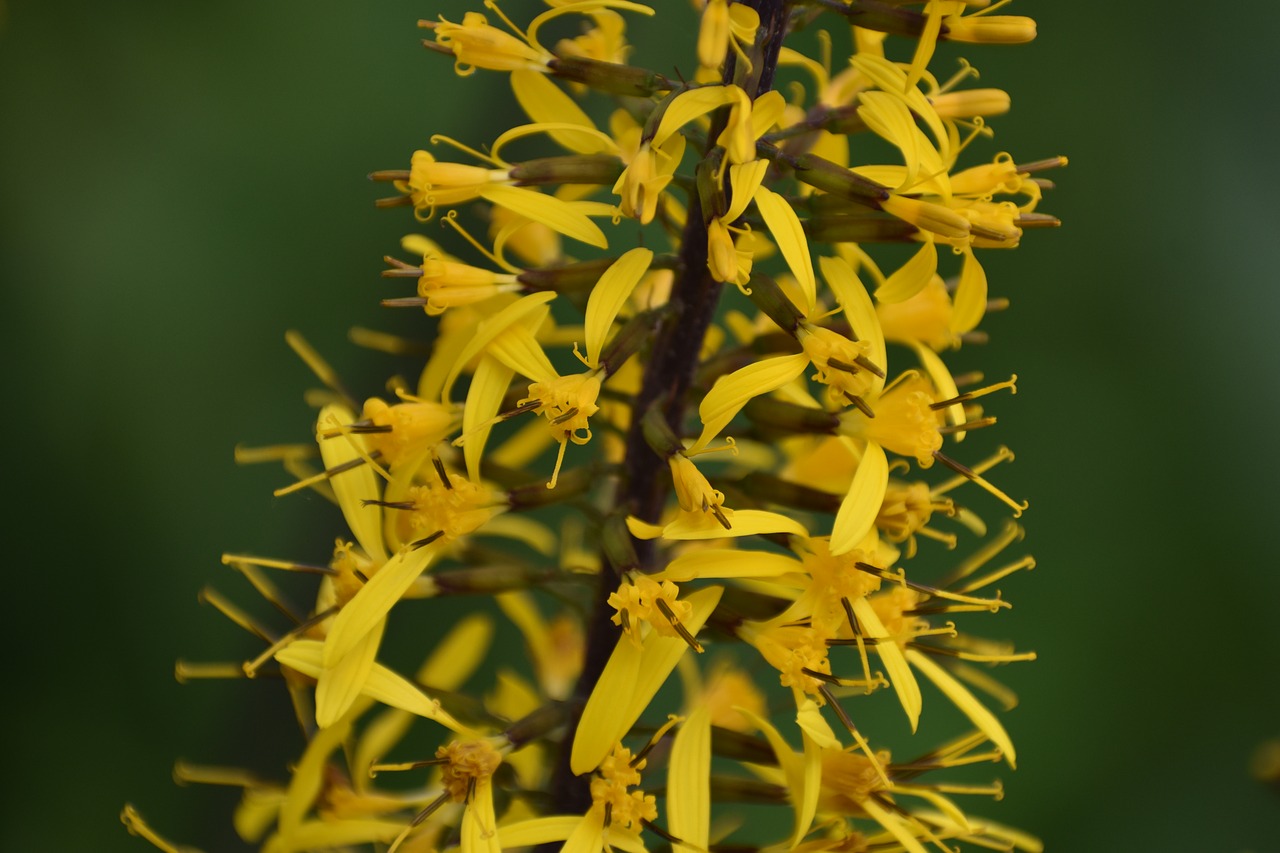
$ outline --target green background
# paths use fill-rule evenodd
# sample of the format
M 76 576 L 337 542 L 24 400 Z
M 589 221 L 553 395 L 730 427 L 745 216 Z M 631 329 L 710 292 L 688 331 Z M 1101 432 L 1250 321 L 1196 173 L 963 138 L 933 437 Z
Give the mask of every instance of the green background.
M 381 259 L 410 226 L 405 211 L 375 212 L 366 171 L 402 167 L 430 133 L 446 130 L 472 142 L 493 137 L 480 101 L 502 81 L 485 73 L 460 81 L 418 46 L 414 21 L 439 11 L 430 4 L 278 0 L 205 3 L 10 0 L 0 35 L 0 270 L 4 299 L 6 540 L 17 547 L 5 568 L 3 715 L 7 772 L 0 849 L 145 851 L 116 821 L 122 802 L 133 801 L 165 835 L 213 850 L 235 849 L 227 829 L 233 793 L 170 785 L 174 757 L 214 763 L 291 750 L 272 745 L 286 709 L 263 684 L 174 684 L 172 660 L 244 657 L 255 645 L 195 598 L 206 583 L 239 593 L 239 580 L 217 562 L 223 549 L 321 558 L 337 514 L 309 496 L 273 501 L 279 470 L 234 467 L 231 447 L 302 438 L 310 421 L 300 394 L 311 378 L 282 342 L 285 328 L 297 328 L 371 394 L 388 361 L 346 344 L 347 326 L 417 329 L 418 318 L 379 310 Z M 1280 19 L 1266 3 L 1022 3 L 1011 10 L 1036 17 L 1041 37 L 1030 47 L 966 49 L 988 84 L 1011 92 L 1015 111 L 995 123 L 998 147 L 1025 159 L 1067 153 L 1072 161 L 1045 207 L 1067 224 L 988 264 L 994 292 L 1012 297 L 1014 310 L 992 322 L 991 375 L 1017 370 L 1021 392 L 992 406 L 1019 458 L 998 481 L 1033 505 L 1025 520 L 1038 569 L 1006 589 L 1016 606 L 1000 628 L 1041 658 L 1001 673 L 1023 698 L 1006 720 L 1021 757 L 1004 802 L 974 809 L 1039 833 L 1053 850 L 1280 851 L 1280 797 L 1248 777 L 1250 751 L 1280 733 L 1280 576 L 1276 569 L 1278 354 L 1276 97 Z

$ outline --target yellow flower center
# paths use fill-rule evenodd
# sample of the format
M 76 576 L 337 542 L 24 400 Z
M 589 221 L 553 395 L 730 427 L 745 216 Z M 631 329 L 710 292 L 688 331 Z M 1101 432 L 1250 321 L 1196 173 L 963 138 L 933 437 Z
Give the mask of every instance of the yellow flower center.
M 455 802 L 465 802 L 477 781 L 491 777 L 502 762 L 502 755 L 487 739 L 453 743 L 437 748 L 436 757 L 445 761 L 442 779 L 451 800 Z
M 688 638 L 688 631 L 682 631 L 682 624 L 692 616 L 692 604 L 678 600 L 679 590 L 675 583 L 668 581 L 658 582 L 640 575 L 634 582 L 624 582 L 608 599 L 608 604 L 617 611 L 612 618 L 614 624 L 620 625 L 637 645 L 642 641 L 642 625 L 648 623 L 656 633 L 663 636 Z
M 444 440 L 454 426 L 454 416 L 441 404 L 422 402 L 406 402 L 390 405 L 377 398 L 370 398 L 364 405 L 361 416 L 384 431 L 370 433 L 364 437 L 371 451 L 380 451 L 383 457 L 391 466 Z
M 823 750 L 821 761 L 822 767 L 822 782 L 821 801 L 823 808 L 836 812 L 851 813 L 860 813 L 859 804 L 865 801 L 871 794 L 885 789 L 879 771 L 874 762 L 859 752 L 847 752 L 832 750 Z M 888 766 L 892 757 L 887 750 L 880 750 L 875 754 L 881 768 Z
M 875 442 L 884 448 L 900 455 L 915 458 L 921 467 L 926 468 L 933 464 L 933 452 L 942 447 L 942 435 L 939 430 L 941 418 L 931 407 L 935 400 L 931 383 L 922 375 L 913 371 L 908 373 L 877 399 L 869 402 L 875 416 L 869 418 L 861 411 L 851 410 L 842 419 L 842 427 L 852 435 Z
M 437 480 L 408 490 L 408 499 L 413 507 L 408 516 L 413 532 L 429 534 L 441 530 L 444 539 L 455 539 L 475 531 L 496 514 L 499 505 L 494 490 L 484 485 L 472 482 L 460 474 L 448 474 L 447 483 Z
M 866 360 L 871 347 L 866 341 L 853 341 L 831 330 L 804 322 L 798 329 L 798 338 L 804 351 L 817 370 L 813 380 L 828 386 L 828 395 L 833 402 L 842 407 L 856 397 L 861 398 L 871 390 L 875 375 L 869 368 L 875 366 Z
M 655 797 L 639 791 L 627 791 L 631 787 L 638 786 L 641 781 L 640 771 L 647 765 L 645 760 L 634 761 L 631 751 L 620 744 L 615 745 L 609 756 L 602 763 L 596 777 L 592 779 L 590 788 L 594 807 L 601 807 L 607 817 L 605 826 L 616 826 L 627 830 L 640 828 L 641 821 L 654 821 L 657 816 Z

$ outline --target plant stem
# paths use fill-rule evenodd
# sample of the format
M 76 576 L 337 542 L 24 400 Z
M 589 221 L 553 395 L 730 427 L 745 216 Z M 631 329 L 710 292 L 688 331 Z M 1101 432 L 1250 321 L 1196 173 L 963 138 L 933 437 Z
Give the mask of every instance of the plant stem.
M 617 509 L 652 523 L 658 521 L 671 485 L 665 461 L 653 452 L 643 436 L 643 416 L 652 406 L 660 406 L 666 421 L 676 435 L 682 435 L 688 395 L 698 364 L 698 356 L 708 328 L 716 313 L 723 283 L 714 280 L 708 268 L 708 222 L 698 193 L 692 191 L 678 256 L 677 277 L 670 298 L 672 311 L 657 328 L 631 417 Z M 583 814 L 591 805 L 588 776 L 574 777 L 568 762 L 583 706 L 595 687 L 617 641 L 619 630 L 612 622 L 608 598 L 620 582 L 616 570 L 604 559 L 588 622 L 584 666 L 574 691 L 574 710 L 552 778 L 552 794 L 558 814 Z M 749 72 L 739 73 L 732 53 L 726 63 L 723 81 L 741 86 L 752 99 L 771 88 L 778 55 L 786 32 L 789 4 L 784 0 L 746 0 L 759 14 L 761 22 Z M 640 570 L 653 570 L 657 552 L 655 540 L 633 540 Z M 718 137 L 727 117 L 721 113 L 713 122 L 707 146 Z

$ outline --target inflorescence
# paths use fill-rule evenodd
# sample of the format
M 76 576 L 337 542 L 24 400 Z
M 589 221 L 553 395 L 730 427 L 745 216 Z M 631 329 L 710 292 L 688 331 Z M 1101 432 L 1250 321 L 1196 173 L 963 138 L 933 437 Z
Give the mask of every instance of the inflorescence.
M 1005 91 L 973 86 L 978 72 L 964 60 L 940 77 L 930 68 L 940 43 L 1009 44 L 1033 40 L 1035 23 L 980 0 L 698 0 L 697 55 L 669 75 L 632 64 L 627 22 L 655 9 L 627 0 L 557 0 L 522 26 L 489 0 L 484 13 L 420 22 L 428 50 L 451 58 L 458 76 L 491 71 L 507 78 L 524 121 L 477 148 L 437 135 L 402 168 L 370 175 L 390 188 L 379 207 L 408 207 L 418 221 L 452 228 L 458 256 L 420 233 L 405 237 L 383 275 L 417 284 L 384 302 L 425 312 L 429 344 L 358 329 L 356 341 L 397 355 L 427 354 L 415 381 L 393 378 L 384 397 L 354 399 L 325 360 L 294 332 L 287 340 L 319 377 L 314 443 L 238 450 L 241 461 L 280 461 L 295 479 L 276 494 L 309 489 L 336 503 L 346 521 L 324 563 L 228 554 L 223 557 L 280 616 L 270 625 L 212 589 L 201 597 L 263 643 L 244 663 L 178 663 L 179 679 L 247 677 L 285 686 L 303 736 L 296 759 L 274 779 L 227 767 L 178 763 L 178 780 L 243 787 L 235 831 L 265 851 L 345 850 L 494 852 L 549 844 L 571 853 L 668 847 L 683 852 L 1041 850 L 1035 837 L 970 813 L 966 797 L 1001 797 L 1001 782 L 961 768 L 1016 760 L 1015 748 L 996 713 L 1016 700 L 987 670 L 1035 656 L 979 634 L 981 620 L 1010 607 L 995 587 L 1035 561 L 1013 553 L 1025 504 L 997 485 L 1011 451 L 968 453 L 967 434 L 987 427 L 1017 382 L 950 370 L 949 353 L 987 341 L 981 321 L 1007 301 L 990 293 L 982 255 L 1018 246 L 1026 230 L 1058 225 L 1037 207 L 1061 158 L 1025 160 L 990 151 L 991 120 L 1011 108 Z M 422 639 L 416 675 L 388 666 L 383 632 L 394 619 L 400 643 L 418 626 L 447 623 L 444 639 Z M 527 655 L 488 655 L 498 613 L 521 633 Z M 280 572 L 314 577 L 311 606 L 296 608 L 277 584 Z M 857 724 L 874 693 L 901 707 L 874 732 Z M 957 709 L 960 730 L 935 731 L 925 699 Z M 166 852 L 175 848 L 126 806 L 126 827 Z M 416 756 L 401 741 L 416 726 L 439 746 Z

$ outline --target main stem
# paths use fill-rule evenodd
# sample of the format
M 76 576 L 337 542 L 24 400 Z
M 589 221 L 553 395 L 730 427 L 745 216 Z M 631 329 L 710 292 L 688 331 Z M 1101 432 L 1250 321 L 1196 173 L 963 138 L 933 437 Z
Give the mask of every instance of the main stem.
M 673 310 L 657 330 L 634 406 L 626 442 L 622 487 L 617 502 L 618 509 L 649 522 L 658 521 L 670 487 L 666 463 L 650 447 L 643 436 L 642 417 L 654 406 L 660 406 L 667 422 L 675 434 L 682 435 L 688 394 L 698 363 L 698 355 L 718 305 L 723 283 L 713 280 L 708 267 L 708 220 L 698 193 L 692 192 L 680 247 L 676 281 L 669 300 Z M 570 767 L 571 749 L 584 704 L 594 689 L 619 637 L 607 599 L 620 583 L 616 570 L 604 559 L 587 626 L 586 651 L 583 669 L 573 693 L 574 711 L 553 773 L 551 794 L 557 814 L 582 814 L 591 806 L 589 776 L 574 776 Z M 741 86 L 752 99 L 771 88 L 778 55 L 787 29 L 788 7 L 786 0 L 745 0 L 759 14 L 761 22 L 749 72 L 739 73 L 732 53 L 726 64 L 723 81 Z M 656 553 L 655 540 L 632 540 L 640 570 L 653 570 Z M 724 125 L 725 115 L 720 115 L 713 123 L 707 144 L 710 149 Z

